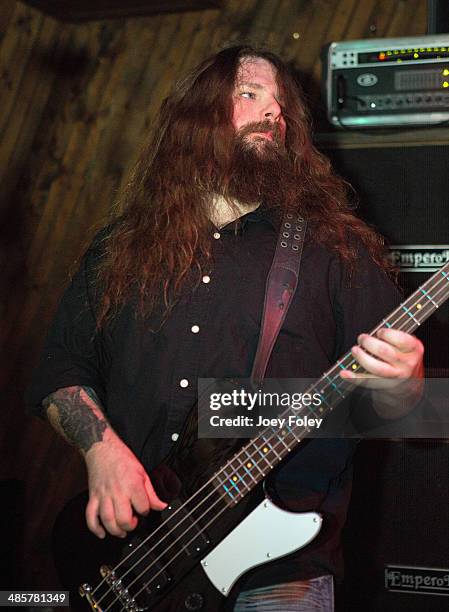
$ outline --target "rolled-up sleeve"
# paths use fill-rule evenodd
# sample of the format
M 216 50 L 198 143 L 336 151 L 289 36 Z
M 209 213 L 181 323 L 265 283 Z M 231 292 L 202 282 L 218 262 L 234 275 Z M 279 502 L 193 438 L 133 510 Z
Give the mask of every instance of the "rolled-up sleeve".
M 95 310 L 95 270 L 99 255 L 98 250 L 92 246 L 83 258 L 78 271 L 73 277 L 60 302 L 54 319 L 47 335 L 40 361 L 34 372 L 25 397 L 27 411 L 41 415 L 43 399 L 58 389 L 73 386 L 87 386 L 93 388 L 102 402 L 104 402 L 105 388 L 103 377 L 105 360 L 103 338 L 103 333 L 97 329 Z

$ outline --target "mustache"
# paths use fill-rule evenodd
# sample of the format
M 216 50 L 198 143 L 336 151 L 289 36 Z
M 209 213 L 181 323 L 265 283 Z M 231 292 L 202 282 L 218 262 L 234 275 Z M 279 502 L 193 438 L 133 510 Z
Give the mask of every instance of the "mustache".
M 273 135 L 273 139 L 276 143 L 281 141 L 281 130 L 279 125 L 277 122 L 273 122 L 269 120 L 264 120 L 266 121 L 248 123 L 238 130 L 237 135 L 238 138 L 243 138 L 248 135 L 255 132 L 262 133 L 266 133 L 271 132 Z

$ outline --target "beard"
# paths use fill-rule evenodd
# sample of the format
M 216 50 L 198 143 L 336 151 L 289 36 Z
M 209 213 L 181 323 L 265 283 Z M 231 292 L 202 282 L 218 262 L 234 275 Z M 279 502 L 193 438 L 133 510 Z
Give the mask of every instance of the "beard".
M 279 125 L 268 121 L 248 124 L 235 133 L 229 173 L 225 191 L 219 190 L 222 194 L 238 200 L 243 203 L 264 202 L 267 206 L 285 209 L 290 208 L 298 193 L 297 178 L 294 174 L 293 167 L 282 139 Z M 262 135 L 271 132 L 271 137 Z

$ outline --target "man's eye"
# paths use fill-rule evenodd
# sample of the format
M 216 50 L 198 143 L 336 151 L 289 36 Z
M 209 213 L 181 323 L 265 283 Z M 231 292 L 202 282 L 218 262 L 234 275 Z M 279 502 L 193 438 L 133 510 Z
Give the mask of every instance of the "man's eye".
M 244 91 L 239 93 L 240 96 L 245 98 L 248 99 L 254 99 L 256 98 L 256 94 L 253 92 L 248 91 Z

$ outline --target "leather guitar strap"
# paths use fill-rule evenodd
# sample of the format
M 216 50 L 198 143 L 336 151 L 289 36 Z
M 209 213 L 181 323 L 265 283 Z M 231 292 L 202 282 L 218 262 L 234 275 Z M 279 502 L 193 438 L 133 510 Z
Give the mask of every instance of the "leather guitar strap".
M 262 385 L 269 359 L 273 348 L 296 290 L 298 282 L 300 265 L 306 229 L 306 221 L 299 215 L 287 213 L 282 220 L 274 257 L 267 279 L 261 329 L 258 344 L 251 375 L 251 382 L 253 386 L 258 387 Z

